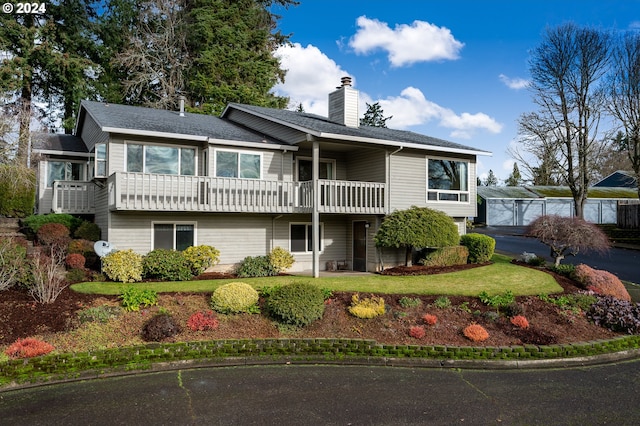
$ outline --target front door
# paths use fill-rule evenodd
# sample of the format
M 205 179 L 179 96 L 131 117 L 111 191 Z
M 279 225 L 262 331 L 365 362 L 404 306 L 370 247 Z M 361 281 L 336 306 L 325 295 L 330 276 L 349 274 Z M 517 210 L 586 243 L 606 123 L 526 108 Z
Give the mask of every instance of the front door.
M 366 253 L 367 255 L 366 244 L 367 240 L 366 236 L 367 228 L 366 226 L 367 222 L 363 221 L 355 221 L 353 224 L 353 271 L 367 271 Z

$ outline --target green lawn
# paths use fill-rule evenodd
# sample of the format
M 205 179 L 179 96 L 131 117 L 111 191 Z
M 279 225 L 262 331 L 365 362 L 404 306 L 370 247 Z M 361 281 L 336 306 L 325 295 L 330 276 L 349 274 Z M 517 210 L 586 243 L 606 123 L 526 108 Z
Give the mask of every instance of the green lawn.
M 158 292 L 212 292 L 219 286 L 232 281 L 243 281 L 257 288 L 268 286 L 284 285 L 294 282 L 309 282 L 330 290 L 369 293 L 477 296 L 480 292 L 485 291 L 491 295 L 501 294 L 510 289 L 516 295 L 532 295 L 557 293 L 563 291 L 552 276 L 544 272 L 512 264 L 509 257 L 496 254 L 492 259 L 494 263 L 490 265 L 453 273 L 435 275 L 398 277 L 373 274 L 362 276 L 347 276 L 338 273 L 316 279 L 306 276 L 280 276 L 276 277 L 226 280 L 209 280 L 193 281 L 137 283 L 133 285 L 141 288 L 152 289 Z M 127 284 L 108 282 L 89 282 L 71 285 L 74 291 L 91 294 L 118 295 Z

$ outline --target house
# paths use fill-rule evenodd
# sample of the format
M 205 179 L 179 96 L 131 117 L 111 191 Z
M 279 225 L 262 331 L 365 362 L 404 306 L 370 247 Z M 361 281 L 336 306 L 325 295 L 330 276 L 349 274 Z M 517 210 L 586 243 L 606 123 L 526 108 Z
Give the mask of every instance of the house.
M 625 171 L 616 171 L 594 184 L 593 187 L 609 187 L 628 188 L 632 188 L 637 189 L 637 180 L 633 173 Z
M 247 256 L 265 255 L 277 245 L 291 251 L 296 260 L 293 271 L 310 270 L 314 273 L 337 264 L 355 271 L 377 271 L 382 255 L 385 265 L 404 262 L 402 251 L 389 250 L 379 253 L 372 240 L 384 216 L 394 210 L 425 206 L 444 211 L 454 219 L 462 235 L 465 231 L 465 218 L 476 215 L 476 156 L 491 153 L 408 131 L 359 125 L 358 91 L 351 87 L 350 78 L 344 78 L 341 86 L 329 96 L 329 116 L 230 103 L 219 117 L 138 107 L 82 101 L 74 136 L 54 136 L 36 147 L 40 156 L 37 213 L 61 212 L 92 217 L 102 230 L 102 238 L 119 249 L 130 248 L 142 255 L 156 248 L 183 249 L 191 245 L 205 244 L 215 246 L 221 253 L 219 268 L 230 268 Z
M 524 187 L 478 187 L 479 206 L 476 222 L 485 224 L 489 226 L 525 226 L 541 215 L 557 215 L 570 217 L 574 215 L 574 202 L 571 192 L 568 187 L 556 186 L 526 186 Z M 588 198 L 584 207 L 584 217 L 587 221 L 598 224 L 604 224 L 617 223 L 617 213 L 618 203 L 638 198 L 637 190 L 628 188 L 590 187 L 588 191 Z

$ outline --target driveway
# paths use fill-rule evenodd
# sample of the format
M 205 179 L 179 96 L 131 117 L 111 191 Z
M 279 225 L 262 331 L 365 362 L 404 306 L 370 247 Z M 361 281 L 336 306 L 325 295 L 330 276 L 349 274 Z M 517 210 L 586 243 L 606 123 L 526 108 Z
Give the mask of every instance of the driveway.
M 587 254 L 581 253 L 575 257 L 569 256 L 561 262 L 565 263 L 578 264 L 583 263 L 597 269 L 606 270 L 616 275 L 621 279 L 635 283 L 640 283 L 640 246 L 636 249 L 614 247 L 604 254 L 593 253 Z M 531 252 L 552 261 L 549 248 L 535 239 L 522 236 L 525 228 L 517 227 L 480 227 L 471 231 L 489 235 L 496 240 L 496 251 L 509 254 L 516 257 L 525 252 Z
M 144 374 L 0 392 L 0 420 L 7 425 L 287 425 L 448 425 L 457 424 L 480 425 L 496 424 L 593 425 L 599 424 L 628 425 L 640 424 L 640 408 L 636 393 L 640 388 L 640 360 L 613 364 L 563 369 L 527 370 L 470 370 L 358 366 L 296 365 L 209 368 Z

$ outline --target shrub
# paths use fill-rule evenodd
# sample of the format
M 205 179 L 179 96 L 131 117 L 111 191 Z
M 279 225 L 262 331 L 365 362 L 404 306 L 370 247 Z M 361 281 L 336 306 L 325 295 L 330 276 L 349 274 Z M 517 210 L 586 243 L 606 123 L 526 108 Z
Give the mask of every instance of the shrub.
M 474 342 L 481 342 L 488 339 L 489 335 L 485 328 L 480 325 L 475 323 L 468 326 L 463 329 L 463 335 L 470 340 Z
M 174 318 L 170 315 L 166 314 L 158 314 L 153 317 L 144 324 L 142 332 L 142 338 L 146 341 L 153 341 L 158 342 L 162 340 L 173 336 L 181 332 L 181 328 Z
M 419 298 L 415 298 L 404 296 L 399 299 L 399 304 L 404 308 L 411 308 L 421 306 L 422 302 Z
M 566 277 L 573 277 L 573 275 L 575 271 L 575 265 L 571 264 L 561 264 L 557 265 L 553 265 L 548 268 L 553 272 L 557 273 Z
M 7 289 L 20 282 L 21 278 L 26 272 L 26 268 L 24 267 L 26 260 L 26 250 L 22 245 L 18 244 L 12 239 L 0 239 L 0 291 Z
M 358 294 L 354 294 L 352 297 L 352 301 L 351 305 L 348 309 L 351 314 L 359 318 L 368 319 L 376 317 L 385 313 L 385 303 L 384 298 L 372 296 L 368 298 L 360 299 Z
M 516 302 L 514 301 L 513 303 L 509 303 L 508 305 L 504 307 L 504 312 L 507 317 L 512 317 L 516 316 L 521 315 L 524 313 L 524 307 Z
M 75 269 L 83 269 L 85 265 L 86 260 L 84 256 L 81 254 L 75 253 L 71 253 L 73 254 L 68 254 L 65 259 L 65 264 L 66 264 L 68 268 Z
M 278 273 L 286 270 L 292 267 L 295 261 L 294 256 L 287 250 L 281 247 L 276 247 L 272 249 L 268 256 L 269 261 L 271 265 Z
M 95 242 L 101 240 L 101 231 L 100 227 L 96 224 L 92 222 L 86 221 L 82 221 L 82 222 L 73 233 L 73 236 L 78 239 L 82 239 L 91 241 Z
M 622 332 L 630 334 L 636 334 L 640 333 L 640 304 L 622 300 L 610 296 L 600 297 L 597 302 L 593 304 L 587 313 L 587 317 L 593 321 L 596 325 L 604 327 L 616 332 Z
M 468 233 L 470 234 L 463 235 L 460 240 L 460 244 L 466 247 L 469 251 L 468 262 L 473 264 L 478 263 L 485 263 L 490 261 L 494 253 L 496 241 L 491 237 L 486 235 L 475 233 Z
M 129 248 L 128 250 L 115 251 L 108 254 L 102 258 L 102 271 L 108 278 L 114 281 L 126 283 L 131 282 L 137 282 L 142 280 L 143 264 L 143 257 Z
M 0 164 L 0 216 L 23 218 L 33 212 L 35 201 L 36 179 L 34 170 L 15 163 L 13 164 Z
M 499 310 L 502 307 L 507 307 L 515 302 L 515 296 L 511 290 L 506 290 L 503 294 L 490 296 L 488 294 L 485 290 L 479 294 L 479 298 L 481 302 L 487 305 L 495 308 Z
M 50 344 L 30 337 L 23 339 L 18 339 L 5 350 L 6 355 L 13 359 L 22 358 L 29 358 L 44 355 L 56 349 Z
M 109 319 L 118 317 L 122 311 L 121 307 L 105 305 L 94 307 L 90 307 L 82 310 L 78 312 L 78 318 L 81 323 L 94 322 L 106 323 Z
M 42 245 L 57 247 L 63 247 L 66 249 L 70 240 L 70 231 L 65 225 L 58 223 L 47 223 L 40 227 L 36 234 L 38 240 Z
M 440 296 L 435 299 L 433 306 L 440 309 L 444 309 L 450 307 L 451 305 L 451 301 L 448 297 L 444 296 Z
M 67 253 L 72 254 L 82 254 L 85 258 L 85 267 L 93 269 L 99 269 L 100 265 L 99 258 L 94 249 L 94 242 L 89 240 L 81 239 L 75 239 L 70 241 L 67 247 Z
M 618 277 L 606 271 L 593 269 L 586 265 L 582 264 L 575 267 L 574 278 L 587 289 L 601 295 L 615 297 L 621 300 L 631 301 L 631 298 L 627 290 Z
M 69 284 L 65 281 L 64 259 L 60 256 L 54 253 L 50 255 L 45 255 L 38 249 L 32 257 L 30 263 L 30 270 L 33 277 L 33 281 L 28 289 L 29 293 L 34 299 L 40 303 L 53 303 L 59 295 Z
M 536 267 L 544 266 L 546 263 L 546 259 L 543 257 L 538 256 L 534 256 L 526 261 L 526 263 L 532 266 L 538 266 Z
M 121 292 L 119 296 L 123 308 L 127 311 L 139 311 L 141 307 L 148 307 L 157 305 L 158 300 L 158 296 L 156 291 L 149 289 L 142 289 L 131 285 L 124 288 Z
M 187 261 L 191 269 L 193 275 L 199 275 L 204 272 L 208 268 L 213 267 L 219 263 L 220 252 L 214 247 L 207 245 L 200 245 L 189 247 L 182 252 Z
M 22 224 L 34 235 L 38 232 L 39 228 L 45 224 L 50 223 L 57 223 L 62 224 L 68 228 L 73 233 L 82 222 L 83 221 L 68 214 L 51 214 L 43 215 L 32 215 L 22 220 Z
M 276 289 L 268 298 L 266 302 L 266 307 L 269 314 L 278 321 L 287 324 L 299 327 L 303 327 L 323 317 L 325 307 L 324 300 L 324 294 L 322 290 L 314 285 L 309 283 L 293 283 Z
M 144 277 L 152 279 L 156 279 L 164 281 L 185 281 L 192 278 L 192 271 L 189 263 L 184 255 L 181 251 L 162 249 L 155 249 L 144 256 L 142 264 Z
M 425 266 L 436 267 L 441 267 L 459 265 L 467 264 L 469 252 L 466 246 L 449 246 L 436 249 L 427 254 L 425 258 L 420 261 L 421 264 Z
M 217 329 L 219 325 L 219 321 L 216 317 L 212 311 L 203 312 L 201 311 L 191 315 L 187 322 L 187 326 L 193 331 L 203 331 Z
M 425 314 L 422 318 L 426 325 L 435 325 L 437 322 L 437 316 L 432 314 Z
M 426 334 L 426 329 L 422 326 L 411 326 L 409 330 L 409 335 L 414 338 L 418 339 L 422 339 Z
M 529 323 L 525 316 L 519 315 L 517 315 L 510 318 L 510 322 L 515 326 L 522 329 L 526 329 L 529 328 Z
M 87 280 L 87 273 L 85 269 L 75 268 L 71 268 L 73 269 L 70 269 L 66 272 L 65 277 L 66 281 L 70 283 L 74 283 L 83 282 Z
M 236 276 L 243 278 L 248 278 L 259 277 L 274 276 L 278 274 L 278 272 L 271 263 L 268 256 L 249 256 L 244 258 L 236 270 Z
M 257 303 L 259 299 L 259 295 L 257 291 L 248 284 L 241 282 L 232 282 L 218 287 L 213 293 L 211 299 L 212 308 L 217 312 L 226 313 L 254 312 L 257 307 Z

